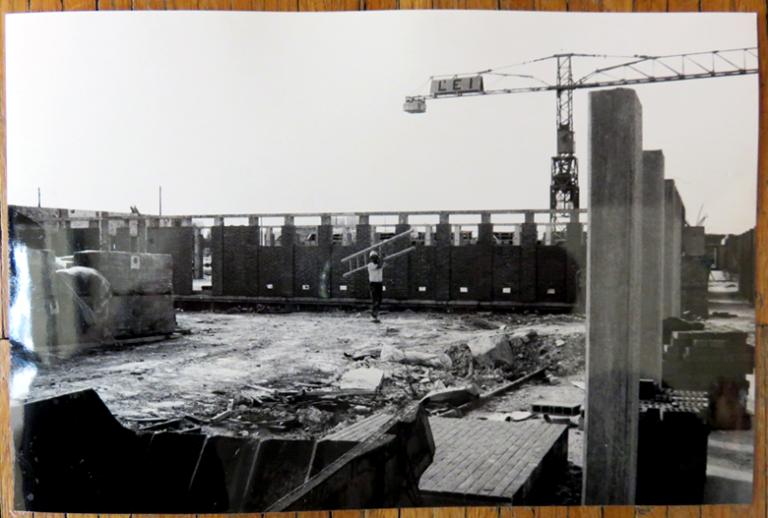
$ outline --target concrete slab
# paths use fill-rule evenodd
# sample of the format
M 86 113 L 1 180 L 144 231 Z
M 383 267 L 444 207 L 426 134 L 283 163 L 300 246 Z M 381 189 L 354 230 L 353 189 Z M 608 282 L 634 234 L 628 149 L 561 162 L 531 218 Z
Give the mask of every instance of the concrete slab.
M 567 454 L 567 426 L 531 419 L 519 422 L 509 422 L 431 417 L 429 421 L 435 445 L 435 454 L 433 462 L 420 478 L 419 489 L 430 502 L 442 503 L 463 501 L 474 502 L 525 503 L 537 488 L 537 484 L 553 474 L 547 470 L 557 468 L 561 472 L 565 465 Z M 331 440 L 361 441 L 387 419 L 387 415 L 377 415 L 359 422 L 348 428 L 325 437 Z

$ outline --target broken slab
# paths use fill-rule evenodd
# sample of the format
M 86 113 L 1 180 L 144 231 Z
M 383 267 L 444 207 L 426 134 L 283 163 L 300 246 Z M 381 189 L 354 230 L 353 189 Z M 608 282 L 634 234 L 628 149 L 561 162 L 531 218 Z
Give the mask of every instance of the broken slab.
M 379 390 L 384 378 L 384 371 L 376 368 L 357 368 L 345 372 L 341 377 L 338 384 L 341 389 Z
M 472 340 L 467 343 L 476 363 L 480 366 L 493 368 L 502 367 L 510 367 L 515 365 L 517 361 L 517 357 L 515 351 L 520 347 L 530 342 L 536 335 L 534 331 L 519 331 L 513 334 L 502 334 L 484 335 Z
M 462 387 L 452 387 L 441 390 L 432 391 L 422 398 L 421 402 L 425 404 L 445 404 L 453 406 L 458 406 L 479 398 L 480 394 L 480 390 L 478 386 L 474 384 L 470 384 Z

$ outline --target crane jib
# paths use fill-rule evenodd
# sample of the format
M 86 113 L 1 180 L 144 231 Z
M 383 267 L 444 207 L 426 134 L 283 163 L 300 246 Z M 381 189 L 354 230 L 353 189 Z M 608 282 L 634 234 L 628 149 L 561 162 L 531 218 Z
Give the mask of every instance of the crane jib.
M 446 78 L 442 79 L 433 79 L 431 83 L 430 94 L 434 96 L 445 95 L 459 95 L 469 93 L 481 93 L 484 91 L 483 82 L 483 78 L 480 74 L 475 76 Z

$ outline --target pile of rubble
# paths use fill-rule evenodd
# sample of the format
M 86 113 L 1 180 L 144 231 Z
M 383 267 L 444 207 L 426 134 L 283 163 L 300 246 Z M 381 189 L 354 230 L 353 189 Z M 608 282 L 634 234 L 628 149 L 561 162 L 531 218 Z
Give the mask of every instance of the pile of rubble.
M 307 371 L 300 376 L 293 375 L 280 380 L 258 381 L 237 387 L 214 391 L 216 411 L 206 416 L 183 416 L 190 429 L 200 429 L 207 433 L 244 437 L 253 435 L 304 438 L 315 438 L 381 411 L 396 412 L 413 402 L 429 398 L 434 413 L 440 414 L 529 374 L 545 369 L 549 380 L 584 369 L 584 332 L 561 333 L 535 330 L 533 325 L 552 319 L 558 324 L 564 316 L 510 315 L 493 319 L 474 316 L 446 319 L 442 329 L 416 339 L 394 327 L 383 327 L 380 334 L 388 340 L 374 339 L 356 349 L 351 339 L 343 338 L 346 351 L 340 359 L 340 368 L 333 374 Z M 136 423 L 132 427 L 139 429 L 178 429 L 178 419 Z M 472 330 L 469 339 L 451 340 L 449 330 L 462 327 Z M 526 322 L 527 326 L 517 326 L 515 319 Z

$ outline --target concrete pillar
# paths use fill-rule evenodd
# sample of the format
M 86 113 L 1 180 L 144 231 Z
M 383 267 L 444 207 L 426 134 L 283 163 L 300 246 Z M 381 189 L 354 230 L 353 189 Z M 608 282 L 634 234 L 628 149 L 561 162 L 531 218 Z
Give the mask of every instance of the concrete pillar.
M 321 216 L 321 224 L 317 229 L 317 240 L 319 252 L 319 262 L 320 269 L 317 280 L 318 290 L 318 296 L 322 298 L 329 298 L 331 295 L 331 272 L 332 268 L 333 228 L 330 215 L 325 216 Z
M 105 251 L 111 251 L 111 240 L 109 220 L 109 213 L 103 212 L 105 213 L 101 213 L 101 218 L 99 222 L 99 236 L 100 250 Z
M 637 469 L 639 394 L 639 350 L 641 293 L 640 284 L 640 224 L 638 216 L 640 205 L 638 184 L 642 167 L 642 110 L 635 91 L 628 89 L 615 89 L 590 93 L 589 190 L 590 225 L 588 239 L 587 358 L 586 420 L 584 454 L 583 503 L 587 505 L 634 504 Z
M 389 261 L 384 271 L 386 289 L 385 298 L 404 300 L 409 298 L 410 284 L 409 285 L 410 273 L 410 254 L 406 254 Z M 408 223 L 399 223 L 395 228 L 395 233 L 398 234 L 408 231 L 411 227 Z M 410 240 L 401 238 L 403 242 L 397 245 L 397 249 L 404 248 L 410 245 Z M 407 214 L 404 219 L 407 221 Z
M 566 224 L 566 236 L 565 245 L 567 256 L 566 299 L 569 302 L 575 304 L 576 311 L 584 313 L 586 300 L 584 287 L 584 283 L 586 276 L 586 247 L 583 239 L 584 233 L 583 228 L 583 224 L 578 222 L 577 218 Z
M 445 301 L 450 300 L 451 272 L 451 247 L 452 237 L 451 226 L 448 222 L 448 215 L 440 214 L 440 223 L 436 225 L 435 240 L 434 244 L 436 248 L 435 255 L 434 271 L 435 287 L 434 291 L 435 299 Z
M 536 298 L 536 286 L 537 282 L 536 273 L 536 265 L 537 261 L 536 252 L 538 239 L 536 226 L 533 212 L 525 212 L 525 221 L 520 228 L 521 264 L 520 291 L 520 302 L 535 302 Z
M 710 272 L 710 263 L 707 255 L 705 230 L 703 226 L 685 226 L 683 230 L 682 238 L 683 242 L 683 251 L 681 265 L 681 313 L 693 315 L 704 318 L 709 316 L 708 293 L 708 284 Z
M 651 379 L 660 384 L 662 379 L 662 363 L 663 347 L 662 343 L 663 269 L 664 229 L 664 156 L 662 150 L 643 151 L 643 165 L 641 186 L 642 191 L 642 286 L 641 328 L 640 373 L 641 379 Z
M 194 227 L 193 240 L 194 251 L 192 261 L 193 274 L 195 279 L 203 279 L 203 237 L 199 227 Z
M 360 215 L 358 221 L 356 228 L 356 238 L 355 249 L 360 250 L 368 247 L 372 245 L 372 227 L 370 223 L 369 215 Z M 367 272 L 363 272 L 358 274 L 354 274 L 348 278 L 349 282 L 353 285 L 353 294 L 355 298 L 365 299 L 369 297 L 369 282 Z
M 257 216 L 249 216 L 248 219 L 248 226 L 257 227 L 259 226 L 259 217 Z
M 406 225 L 406 227 L 409 223 L 409 215 L 406 213 L 402 213 L 398 214 L 398 225 Z
M 680 316 L 681 288 L 682 233 L 684 215 L 679 195 L 676 188 L 674 180 L 666 179 L 664 186 L 665 190 L 664 199 L 664 231 L 663 288 L 663 318 Z

